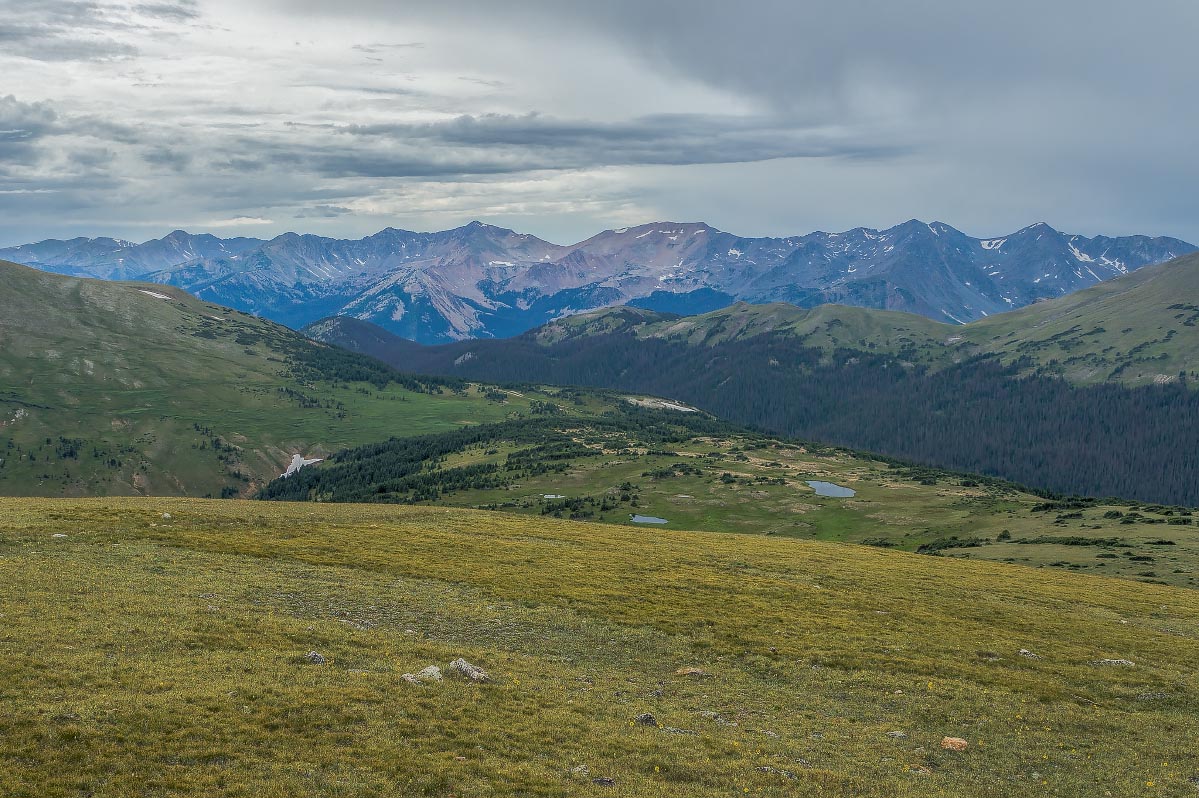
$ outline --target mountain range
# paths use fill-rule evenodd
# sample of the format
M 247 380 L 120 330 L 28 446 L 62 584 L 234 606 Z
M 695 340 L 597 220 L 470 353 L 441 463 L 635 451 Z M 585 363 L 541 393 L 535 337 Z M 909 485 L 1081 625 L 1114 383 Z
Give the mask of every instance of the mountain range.
M 381 359 L 404 371 L 491 382 L 577 385 L 653 394 L 682 401 L 726 419 L 787 436 L 838 444 L 943 467 L 992 475 L 1061 492 L 1199 504 L 1199 465 L 1189 453 L 1199 435 L 1199 394 L 1190 388 L 1199 377 L 1199 304 L 1186 300 L 1199 294 L 1199 253 L 1107 281 L 1074 294 L 963 325 L 940 323 L 914 314 L 830 305 L 805 310 L 784 303 L 742 304 L 690 317 L 625 306 L 575 315 L 510 339 L 465 341 L 425 347 L 359 320 L 333 317 L 306 328 L 314 338 Z
M 140 244 L 108 238 L 52 240 L 0 250 L 0 258 L 63 274 L 111 279 L 137 279 L 179 287 L 201 298 L 297 328 L 329 316 L 346 316 L 372 323 L 396 335 L 424 343 L 513 336 L 560 317 L 616 305 L 687 314 L 708 312 L 742 301 L 756 303 L 780 301 L 807 308 L 830 303 L 909 312 L 947 323 L 964 323 L 1052 298 L 1197 250 L 1194 245 L 1174 238 L 1135 236 L 1090 238 L 1062 233 L 1042 222 L 1002 237 L 975 239 L 944 223 L 913 220 L 885 230 L 858 228 L 841 233 L 818 232 L 787 238 L 745 238 L 698 223 L 661 222 L 603 232 L 575 245 L 556 245 L 533 236 L 477 222 L 443 232 L 419 233 L 390 228 L 357 241 L 288 233 L 267 241 L 177 232 Z

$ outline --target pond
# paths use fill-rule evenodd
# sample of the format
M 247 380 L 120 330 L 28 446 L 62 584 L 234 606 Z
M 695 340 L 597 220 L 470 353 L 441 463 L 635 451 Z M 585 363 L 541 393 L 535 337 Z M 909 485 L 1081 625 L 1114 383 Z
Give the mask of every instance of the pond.
M 635 514 L 631 516 L 631 522 L 634 523 L 659 524 L 664 524 L 668 523 L 667 519 L 659 518 L 657 517 Z
M 856 496 L 856 491 L 833 483 L 822 481 L 808 481 L 807 484 L 814 489 L 818 496 L 845 498 Z

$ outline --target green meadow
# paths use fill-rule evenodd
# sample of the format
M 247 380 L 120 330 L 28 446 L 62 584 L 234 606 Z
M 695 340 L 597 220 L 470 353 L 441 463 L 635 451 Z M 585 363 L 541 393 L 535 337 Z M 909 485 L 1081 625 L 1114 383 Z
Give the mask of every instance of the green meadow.
M 818 541 L 638 528 L 460 509 L 160 499 L 32 500 L 0 499 L 0 707 L 0 793 L 9 796 L 395 796 L 695 795 L 832 796 L 1188 795 L 1194 793 L 1199 592 L 1171 587 L 985 562 L 962 561 Z M 447 664 L 461 656 L 491 674 L 484 684 L 454 676 Z M 440 683 L 413 684 L 401 678 L 435 663 L 446 676 Z M 967 740 L 964 752 L 943 749 L 945 736 Z

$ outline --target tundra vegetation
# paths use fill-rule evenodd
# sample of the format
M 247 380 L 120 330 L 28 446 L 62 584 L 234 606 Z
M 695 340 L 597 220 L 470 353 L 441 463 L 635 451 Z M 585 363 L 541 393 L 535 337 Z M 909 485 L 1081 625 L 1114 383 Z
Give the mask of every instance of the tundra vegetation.
M 440 507 L 109 498 L 86 500 L 0 500 L 0 613 L 4 618 L 0 672 L 0 793 L 13 796 L 152 795 L 578 795 L 849 796 L 1184 795 L 1194 791 L 1199 593 L 1174 587 L 816 541 L 640 528 Z M 480 682 L 449 666 L 459 659 L 488 673 Z

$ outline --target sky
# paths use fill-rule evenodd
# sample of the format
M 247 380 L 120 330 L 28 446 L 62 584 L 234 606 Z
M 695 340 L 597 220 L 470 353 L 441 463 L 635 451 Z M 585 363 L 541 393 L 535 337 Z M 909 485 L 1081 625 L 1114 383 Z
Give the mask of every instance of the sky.
M 1042 220 L 1070 233 L 1173 235 L 1199 244 L 1199 167 L 1194 134 L 1199 129 L 1198 4 L 1191 0 L 1006 0 L 1002 3 L 964 3 L 959 0 L 403 0 L 148 0 L 0 0 L 0 246 L 81 235 L 146 240 L 174 230 L 266 237 L 289 231 L 358 238 L 388 226 L 417 230 L 444 230 L 476 219 L 569 244 L 604 229 L 655 221 L 702 221 L 741 235 L 787 235 L 893 225 L 911 218 L 943 221 L 976 236 L 1000 235 Z

